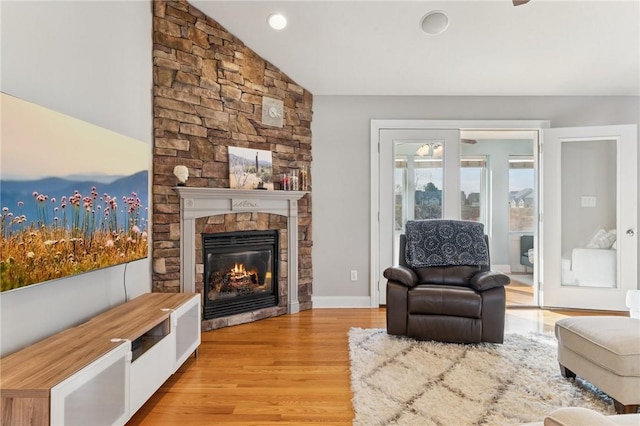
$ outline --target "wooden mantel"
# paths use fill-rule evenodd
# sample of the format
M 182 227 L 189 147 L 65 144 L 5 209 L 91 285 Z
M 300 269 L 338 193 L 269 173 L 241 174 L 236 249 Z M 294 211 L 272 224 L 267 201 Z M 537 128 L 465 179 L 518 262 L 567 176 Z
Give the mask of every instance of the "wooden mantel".
M 299 191 L 243 190 L 239 189 L 190 187 L 178 186 L 173 188 L 180 195 L 180 222 L 181 226 L 180 247 L 180 286 L 182 292 L 196 292 L 195 285 L 196 262 L 195 257 L 195 222 L 196 218 L 232 213 L 255 212 L 276 214 L 287 217 L 288 250 L 288 282 L 287 313 L 291 314 L 299 312 L 298 287 L 298 202 L 307 192 Z

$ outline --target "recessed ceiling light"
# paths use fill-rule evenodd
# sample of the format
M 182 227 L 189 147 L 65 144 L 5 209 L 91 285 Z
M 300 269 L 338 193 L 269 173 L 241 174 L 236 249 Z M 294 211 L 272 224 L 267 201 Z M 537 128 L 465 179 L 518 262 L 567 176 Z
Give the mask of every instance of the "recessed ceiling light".
M 270 27 L 276 30 L 281 30 L 286 27 L 287 23 L 287 21 L 285 17 L 281 14 L 277 13 L 273 14 L 271 14 L 267 19 L 267 21 Z
M 448 28 L 449 24 L 449 19 L 447 15 L 444 11 L 431 11 L 424 16 L 421 21 L 420 25 L 422 29 L 426 34 L 431 35 L 438 35 L 444 32 Z

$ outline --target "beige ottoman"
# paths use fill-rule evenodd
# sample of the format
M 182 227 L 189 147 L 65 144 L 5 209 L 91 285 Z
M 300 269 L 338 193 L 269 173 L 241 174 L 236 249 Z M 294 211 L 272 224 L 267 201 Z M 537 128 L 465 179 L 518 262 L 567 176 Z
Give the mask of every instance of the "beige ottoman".
M 640 401 L 640 319 L 627 317 L 605 316 L 586 316 L 565 318 L 556 322 L 555 333 L 558 340 L 558 360 L 563 377 L 578 376 L 586 380 L 611 397 L 614 401 L 616 412 L 620 414 L 637 412 Z

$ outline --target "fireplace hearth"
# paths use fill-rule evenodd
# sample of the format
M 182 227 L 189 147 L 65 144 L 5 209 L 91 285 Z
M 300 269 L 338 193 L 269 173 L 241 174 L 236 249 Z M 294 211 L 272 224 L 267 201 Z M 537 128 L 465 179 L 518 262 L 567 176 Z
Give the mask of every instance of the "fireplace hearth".
M 223 233 L 202 234 L 204 273 L 204 289 L 203 320 L 219 318 L 278 305 L 278 232 L 274 230 L 268 231 L 243 231 Z

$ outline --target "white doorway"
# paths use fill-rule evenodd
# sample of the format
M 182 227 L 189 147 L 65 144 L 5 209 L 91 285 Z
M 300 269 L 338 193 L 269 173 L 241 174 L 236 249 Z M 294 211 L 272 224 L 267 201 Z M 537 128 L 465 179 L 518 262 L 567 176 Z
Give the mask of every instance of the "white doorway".
M 638 259 L 637 238 L 638 185 L 637 158 L 637 125 L 608 126 L 593 128 L 549 129 L 549 121 L 395 121 L 373 120 L 371 124 L 371 237 L 371 307 L 386 303 L 384 292 L 386 281 L 381 274 L 387 266 L 398 263 L 394 256 L 394 170 L 396 146 L 408 141 L 427 142 L 440 139 L 444 150 L 442 154 L 443 174 L 442 218 L 459 219 L 465 202 L 455 195 L 460 193 L 463 178 L 460 174 L 466 156 L 472 165 L 479 166 L 481 158 L 456 140 L 455 132 L 461 132 L 456 138 L 472 139 L 472 131 L 485 132 L 489 130 L 544 132 L 543 150 L 533 152 L 534 176 L 539 188 L 538 204 L 534 209 L 539 213 L 536 219 L 528 259 L 531 265 L 534 290 L 534 306 L 618 310 L 625 310 L 624 297 L 627 290 L 637 288 Z M 603 204 L 611 204 L 615 204 L 611 212 L 597 216 L 598 231 L 613 234 L 616 243 L 604 250 L 615 250 L 608 262 L 613 264 L 613 279 L 578 285 L 580 274 L 575 268 L 585 260 L 566 255 L 586 242 L 575 239 L 576 232 L 586 235 L 593 224 L 582 221 Z M 586 170 L 585 178 L 604 181 L 605 193 L 597 193 L 595 184 L 588 188 L 570 189 L 569 182 Z M 516 170 L 533 159 L 513 155 L 507 168 Z M 580 211 L 565 202 L 569 195 L 579 195 Z M 584 151 L 595 147 L 592 166 L 586 167 Z M 594 170 L 606 160 L 609 165 L 604 177 L 597 177 Z M 526 200 L 515 196 L 509 207 L 527 207 Z M 511 229 L 511 246 L 520 248 L 516 230 Z M 491 234 L 495 234 L 494 221 L 487 216 L 485 220 Z M 611 276 L 611 270 L 600 268 L 596 273 Z M 514 216 L 507 219 L 522 218 L 522 211 Z M 489 191 L 495 191 L 496 185 L 488 184 Z M 498 263 L 498 269 L 506 269 L 505 264 Z M 495 210 L 486 209 L 488 215 L 495 214 Z M 488 199 L 494 199 L 496 194 L 490 194 Z M 494 179 L 490 172 L 486 179 Z M 513 260 L 507 262 L 513 268 Z
M 380 204 L 385 207 L 380 209 L 380 219 L 381 257 L 392 260 L 396 265 L 399 252 L 399 239 L 407 220 L 422 219 L 456 218 L 459 210 L 459 199 L 447 194 L 456 194 L 459 185 L 455 170 L 456 159 L 459 155 L 459 145 L 460 132 L 456 129 L 384 129 L 380 131 L 381 155 Z M 383 286 L 380 290 L 380 303 L 386 303 Z M 391 264 L 381 265 L 380 275 Z
M 539 299 L 538 284 L 538 269 L 535 261 L 538 244 L 539 181 L 538 174 L 539 131 L 508 130 L 496 131 L 489 130 L 473 131 L 462 130 L 461 134 L 460 191 L 462 202 L 461 211 L 463 220 L 479 221 L 485 225 L 485 232 L 489 237 L 492 269 L 510 275 L 511 283 L 507 288 L 507 306 L 512 307 L 516 306 L 523 307 L 538 306 Z
M 546 129 L 544 133 L 542 181 L 544 186 L 542 246 L 544 251 L 543 296 L 542 305 L 550 307 L 559 307 L 608 310 L 626 310 L 625 297 L 628 290 L 637 288 L 638 261 L 637 226 L 638 198 L 637 125 L 618 125 L 613 126 L 555 129 Z
M 396 235 L 403 226 L 402 222 L 415 217 L 420 210 L 405 197 L 398 197 L 397 172 L 399 160 L 406 161 L 404 176 L 408 174 L 410 168 L 407 153 L 418 155 L 416 151 L 425 145 L 427 154 L 435 154 L 434 148 L 440 148 L 439 155 L 431 155 L 429 161 L 442 161 L 442 175 L 441 188 L 435 183 L 428 188 L 418 189 L 425 193 L 441 189 L 440 212 L 442 218 L 457 219 L 467 214 L 473 215 L 484 222 L 488 232 L 498 231 L 491 219 L 492 210 L 487 203 L 492 200 L 493 176 L 485 164 L 485 171 L 479 173 L 485 184 L 485 192 L 477 195 L 478 205 L 484 199 L 485 206 L 476 205 L 477 209 L 467 208 L 477 200 L 469 200 L 468 194 L 461 196 L 462 183 L 465 179 L 465 167 L 472 174 L 482 167 L 482 156 L 466 145 L 479 145 L 468 141 L 478 134 L 468 132 L 504 132 L 536 132 L 549 126 L 547 121 L 394 121 L 373 120 L 371 131 L 372 152 L 371 159 L 372 168 L 371 173 L 371 224 L 372 245 L 371 256 L 371 307 L 386 303 L 385 292 L 386 281 L 382 274 L 387 267 L 397 263 Z M 414 191 L 419 177 L 415 177 L 412 185 L 411 179 L 406 179 L 404 189 Z M 505 201 L 501 209 L 503 215 L 508 215 L 507 190 L 502 195 Z M 502 260 L 502 269 L 506 268 L 510 261 Z M 537 162 L 537 150 L 533 149 L 533 157 Z M 416 168 L 418 161 L 414 158 L 412 167 Z M 437 213 L 437 209 L 430 209 L 429 214 Z M 438 197 L 427 197 L 435 203 Z M 537 291 L 533 303 L 538 303 Z M 398 208 L 398 198 L 403 202 Z M 505 236 L 504 246 L 509 246 Z M 510 250 L 502 247 L 501 252 Z M 537 235 L 537 217 L 535 223 Z

